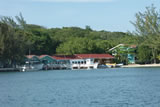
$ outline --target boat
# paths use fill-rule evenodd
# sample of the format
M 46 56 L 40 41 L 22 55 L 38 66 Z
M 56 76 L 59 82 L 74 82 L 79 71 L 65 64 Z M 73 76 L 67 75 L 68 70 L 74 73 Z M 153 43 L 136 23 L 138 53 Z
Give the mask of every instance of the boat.
M 115 64 L 117 63 L 108 63 L 105 65 L 109 68 L 118 68 L 123 66 L 123 63 Z
M 125 64 L 122 63 L 118 63 L 120 64 L 116 64 L 116 67 L 121 67 Z
M 35 71 L 42 70 L 43 66 L 43 64 L 39 61 L 26 61 L 24 65 L 21 67 L 21 71 L 23 72 L 28 71 Z
M 104 64 L 99 64 L 97 68 L 100 69 L 104 69 L 108 68 L 108 66 Z
M 71 63 L 71 67 L 70 67 L 72 70 L 77 69 L 97 69 L 98 65 L 98 63 L 94 62 L 94 59 L 93 58 L 89 58 L 87 59 L 75 59 L 71 60 L 70 65 Z
M 108 63 L 105 65 L 109 68 L 115 68 L 116 64 L 117 63 Z

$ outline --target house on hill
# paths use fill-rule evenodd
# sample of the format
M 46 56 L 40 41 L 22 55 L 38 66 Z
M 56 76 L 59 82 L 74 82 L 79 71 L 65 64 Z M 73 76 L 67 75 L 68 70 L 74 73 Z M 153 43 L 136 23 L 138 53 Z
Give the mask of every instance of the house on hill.
M 120 58 L 122 59 L 120 60 L 126 60 L 127 62 L 125 63 L 131 64 L 135 64 L 136 60 L 136 55 L 135 55 L 137 47 L 136 45 L 121 44 L 118 45 L 110 49 L 109 51 L 111 51 L 113 56 Z

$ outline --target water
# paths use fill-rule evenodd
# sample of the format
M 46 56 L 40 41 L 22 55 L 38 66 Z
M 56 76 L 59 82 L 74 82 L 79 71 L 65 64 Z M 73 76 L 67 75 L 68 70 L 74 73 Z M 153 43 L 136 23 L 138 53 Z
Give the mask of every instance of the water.
M 86 70 L 77 70 L 71 71 L 67 70 L 59 71 L 51 71 L 29 72 L 12 72 L 0 73 L 0 107 L 160 107 L 160 68 L 114 68 L 112 69 Z

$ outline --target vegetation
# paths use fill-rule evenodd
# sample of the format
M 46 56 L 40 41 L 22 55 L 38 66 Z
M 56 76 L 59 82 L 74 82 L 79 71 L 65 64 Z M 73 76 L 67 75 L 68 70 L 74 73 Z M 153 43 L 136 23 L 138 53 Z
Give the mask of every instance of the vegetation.
M 151 62 L 150 58 L 151 60 L 151 54 L 152 56 L 151 52 L 152 53 L 148 46 L 147 46 L 143 44 L 139 45 L 139 46 L 137 50 L 138 51 L 137 54 L 138 62 L 141 63 L 150 63 Z
M 144 13 L 138 12 L 136 15 L 136 21 L 131 23 L 135 26 L 136 29 L 135 34 L 136 35 L 140 36 L 142 37 L 140 45 L 143 45 L 145 49 L 147 47 L 149 48 L 147 49 L 150 49 L 152 53 L 151 55 L 151 59 L 148 60 L 153 60 L 155 64 L 157 60 L 157 54 L 158 56 L 160 49 L 159 51 L 160 43 L 160 14 L 157 12 L 155 7 L 153 6 L 155 5 L 151 5 L 151 7 L 146 7 L 146 11 Z M 139 53 L 139 57 L 141 60 L 144 56 L 141 54 L 142 55 L 141 57 Z M 140 49 L 143 50 L 144 50 L 144 49 Z M 140 48 L 142 48 L 141 46 Z
M 32 54 L 40 55 L 43 54 L 47 54 L 51 55 L 56 54 L 66 54 L 68 55 L 82 53 L 108 53 L 109 49 L 121 43 L 126 44 L 133 44 L 138 46 L 138 48 L 135 54 L 136 54 L 139 63 L 154 62 L 158 61 L 160 54 L 160 16 L 155 7 L 152 5 L 146 8 L 146 11 L 142 13 L 138 12 L 136 15 L 136 22 L 131 22 L 135 27 L 135 32 L 131 33 L 118 32 L 100 31 L 96 31 L 92 29 L 89 25 L 84 29 L 77 27 L 73 27 L 53 28 L 49 29 L 39 25 L 27 24 L 23 17 L 21 12 L 19 16 L 15 16 L 16 21 L 11 17 L 1 17 L 0 22 L 0 62 L 6 65 L 14 65 L 21 62 L 25 55 Z M 117 50 L 117 62 L 126 62 L 127 58 L 126 52 L 121 52 Z
M 14 65 L 15 65 L 17 61 L 18 62 L 20 63 L 21 62 L 23 57 L 24 57 L 25 52 L 25 48 L 26 49 L 28 45 L 27 42 L 26 35 L 23 31 L 19 29 L 15 29 L 11 27 L 4 23 L 0 23 L 0 60 L 5 66 Z

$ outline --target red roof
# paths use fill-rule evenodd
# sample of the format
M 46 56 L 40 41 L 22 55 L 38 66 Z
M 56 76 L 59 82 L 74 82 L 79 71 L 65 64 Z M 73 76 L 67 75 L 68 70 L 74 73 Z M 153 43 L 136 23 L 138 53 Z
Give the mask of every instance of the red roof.
M 39 56 L 33 55 L 27 55 L 26 57 L 30 59 L 31 58 L 35 56 L 39 58 L 44 58 L 42 57 L 48 56 L 54 59 L 59 60 L 65 60 L 76 59 L 80 59 L 93 58 L 104 59 L 102 58 L 106 59 L 110 59 L 114 58 L 112 55 L 108 54 L 77 54 L 73 55 L 55 55 L 51 56 L 47 55 L 42 55 L 38 57 Z
M 74 55 L 55 55 L 51 57 L 57 60 L 65 60 L 76 59 L 80 59 L 93 58 L 98 58 L 102 59 L 102 58 L 106 59 L 110 59 L 114 58 L 112 55 L 108 54 L 78 54 Z
M 136 48 L 138 46 L 134 45 L 130 45 L 131 48 Z
M 110 58 L 108 59 L 114 58 L 112 55 L 108 54 L 76 54 L 77 57 L 82 58 Z
M 73 55 L 55 55 L 51 57 L 57 60 L 64 60 L 75 59 L 79 59 L 77 56 Z
M 51 56 L 47 55 L 40 55 L 39 58 L 42 58 L 47 56 L 53 58 Z
M 35 56 L 38 57 L 35 55 L 26 55 L 26 57 L 30 59 L 31 58 Z

